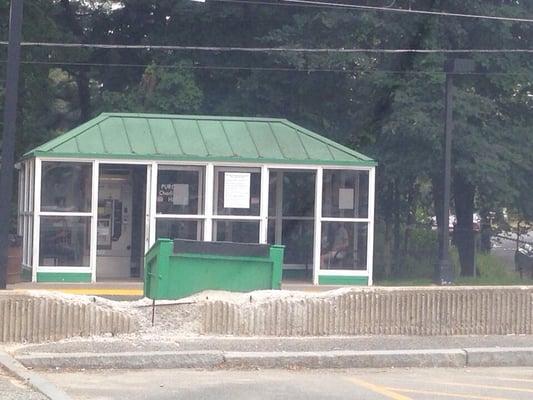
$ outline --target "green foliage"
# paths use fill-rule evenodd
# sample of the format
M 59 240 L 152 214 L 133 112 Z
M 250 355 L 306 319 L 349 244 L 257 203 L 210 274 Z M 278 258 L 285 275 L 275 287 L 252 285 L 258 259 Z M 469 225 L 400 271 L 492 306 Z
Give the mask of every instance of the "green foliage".
M 195 113 L 199 111 L 202 100 L 202 94 L 195 81 L 191 70 L 179 68 L 181 66 L 187 66 L 187 64 L 179 64 L 176 69 L 166 69 L 151 65 L 146 69 L 139 84 L 120 92 L 116 92 L 103 90 L 98 105 L 99 112 L 142 112 L 175 114 L 186 113 Z

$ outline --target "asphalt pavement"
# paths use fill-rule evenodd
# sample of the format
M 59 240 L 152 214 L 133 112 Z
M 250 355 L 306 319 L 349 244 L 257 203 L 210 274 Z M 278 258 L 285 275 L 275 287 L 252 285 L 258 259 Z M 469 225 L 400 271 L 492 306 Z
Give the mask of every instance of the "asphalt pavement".
M 504 235 L 508 236 L 506 237 L 503 235 L 493 238 L 491 253 L 501 260 L 504 264 L 509 270 L 514 271 L 515 269 L 514 257 L 516 249 L 516 235 L 509 233 Z M 533 231 L 532 231 L 520 236 L 520 240 L 526 242 L 533 243 Z
M 112 400 L 116 399 L 141 400 L 222 400 L 226 399 L 237 400 L 273 399 L 310 400 L 354 399 L 359 400 L 426 400 L 439 399 L 512 400 L 530 400 L 533 396 L 533 368 L 483 368 L 461 369 L 426 368 L 422 369 L 325 370 L 288 370 L 222 371 L 188 370 L 114 370 L 43 372 L 44 376 L 70 394 L 72 398 L 82 400 Z

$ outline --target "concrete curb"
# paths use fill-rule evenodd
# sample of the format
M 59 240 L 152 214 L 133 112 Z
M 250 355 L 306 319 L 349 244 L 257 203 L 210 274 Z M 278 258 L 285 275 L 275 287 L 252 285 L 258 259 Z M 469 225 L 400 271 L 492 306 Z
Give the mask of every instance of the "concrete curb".
M 3 367 L 13 375 L 29 385 L 47 397 L 51 400 L 73 400 L 66 393 L 41 376 L 27 369 L 19 362 L 6 353 L 0 351 L 0 367 Z
M 316 352 L 278 352 L 264 353 L 228 352 L 224 354 L 225 361 L 224 366 L 230 368 L 292 368 L 296 367 L 313 369 L 320 368 L 376 368 L 393 367 L 397 368 L 408 367 L 463 367 L 466 363 L 466 355 L 463 350 L 455 349 L 444 349 L 442 350 L 409 350 L 387 351 L 338 351 Z
M 513 348 L 469 348 L 464 350 L 467 352 L 467 362 L 468 366 L 477 367 L 482 367 L 499 366 L 503 367 L 528 366 L 533 366 L 533 348 L 527 347 L 523 348 L 515 347 Z
M 156 351 L 152 352 L 129 352 L 107 353 L 37 353 L 30 355 L 17 356 L 18 360 L 27 367 L 44 369 L 49 368 L 80 369 L 161 369 L 184 368 L 200 368 L 209 369 L 221 366 L 224 362 L 223 352 L 219 351 L 192 351 L 188 352 L 166 351 Z
M 269 352 L 203 351 L 133 352 L 111 353 L 37 353 L 18 356 L 18 360 L 27 367 L 38 368 L 101 369 L 182 368 L 200 368 L 204 369 L 223 368 L 239 368 L 244 369 L 265 368 L 374 368 L 437 367 L 518 366 L 533 366 L 533 347 L 525 348 L 484 348 L 405 350 L 359 351 Z

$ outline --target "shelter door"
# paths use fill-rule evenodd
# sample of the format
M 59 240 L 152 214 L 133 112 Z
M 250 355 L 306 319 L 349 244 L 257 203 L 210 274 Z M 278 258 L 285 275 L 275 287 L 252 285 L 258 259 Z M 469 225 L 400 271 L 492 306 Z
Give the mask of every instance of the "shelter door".
M 270 169 L 268 224 L 268 243 L 285 244 L 284 269 L 284 278 L 290 278 L 307 280 L 312 278 L 315 208 L 315 183 L 316 171 Z
M 144 190 L 140 190 L 146 179 L 146 167 L 142 166 L 143 171 L 137 166 L 109 166 L 103 165 L 100 171 L 98 202 L 97 242 L 97 264 L 96 273 L 97 279 L 124 279 L 139 276 L 144 252 Z

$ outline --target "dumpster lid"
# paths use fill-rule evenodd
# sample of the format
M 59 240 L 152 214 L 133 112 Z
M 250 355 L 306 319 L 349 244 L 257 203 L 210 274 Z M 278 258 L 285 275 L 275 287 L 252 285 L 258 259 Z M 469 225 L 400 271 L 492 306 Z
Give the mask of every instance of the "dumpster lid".
M 248 257 L 269 257 L 270 246 L 265 244 L 226 242 L 210 242 L 182 239 L 174 239 L 174 253 L 198 253 L 216 255 Z

